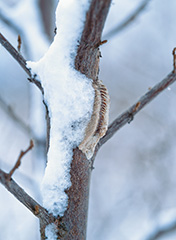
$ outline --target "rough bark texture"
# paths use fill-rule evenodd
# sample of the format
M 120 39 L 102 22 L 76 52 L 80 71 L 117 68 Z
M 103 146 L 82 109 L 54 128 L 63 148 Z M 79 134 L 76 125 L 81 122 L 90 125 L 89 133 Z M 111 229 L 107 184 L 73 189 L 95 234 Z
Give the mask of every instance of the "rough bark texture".
M 74 153 L 73 160 L 71 166 L 71 179 L 72 185 L 68 191 L 67 192 L 67 193 L 69 197 L 69 202 L 67 210 L 64 215 L 62 222 L 65 226 L 68 232 L 68 234 L 63 238 L 61 239 L 68 240 L 78 240 L 85 239 L 86 237 L 87 215 L 88 206 L 89 192 L 89 187 L 90 175 L 91 171 L 89 162 L 84 155 L 77 147 L 74 151 Z
M 85 26 L 82 35 L 79 47 L 78 48 L 77 55 L 75 59 L 75 68 L 79 71 L 84 74 L 89 78 L 93 79 L 94 80 L 97 78 L 99 70 L 99 60 L 100 54 L 99 47 L 101 44 L 101 36 L 104 25 L 108 12 L 111 2 L 111 0 L 92 0 L 92 2 L 89 11 L 87 12 Z

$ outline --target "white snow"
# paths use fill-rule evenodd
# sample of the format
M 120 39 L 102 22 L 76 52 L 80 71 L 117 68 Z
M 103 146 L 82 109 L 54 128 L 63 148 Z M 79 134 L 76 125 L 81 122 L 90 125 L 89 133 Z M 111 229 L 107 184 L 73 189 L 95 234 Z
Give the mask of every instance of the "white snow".
M 45 229 L 45 235 L 47 240 L 57 240 L 58 238 L 57 237 L 56 230 L 56 226 L 53 224 L 49 224 Z
M 44 97 L 49 109 L 50 119 L 51 117 L 50 145 L 48 153 L 48 161 L 42 185 L 43 204 L 48 211 L 56 216 L 58 215 L 62 216 L 66 210 L 68 197 L 64 191 L 71 186 L 69 172 L 73 153 L 72 150 L 83 140 L 85 128 L 90 118 L 93 109 L 94 93 L 91 81 L 74 69 L 74 59 L 76 55 L 78 40 L 80 39 L 85 20 L 86 12 L 89 6 L 89 0 L 61 0 L 58 5 L 56 12 L 56 18 L 57 34 L 49 49 L 43 58 L 37 62 L 28 62 L 28 66 L 40 77 L 42 85 L 44 89 Z

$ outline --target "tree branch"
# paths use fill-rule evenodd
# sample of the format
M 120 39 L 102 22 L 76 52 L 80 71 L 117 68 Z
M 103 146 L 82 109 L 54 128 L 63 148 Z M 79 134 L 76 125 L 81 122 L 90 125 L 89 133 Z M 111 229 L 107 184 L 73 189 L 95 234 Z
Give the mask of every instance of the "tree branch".
M 150 102 L 164 90 L 170 85 L 176 81 L 176 74 L 173 72 L 171 72 L 167 77 L 157 84 L 150 90 L 144 95 L 134 104 L 127 110 L 118 117 L 110 124 L 107 132 L 105 136 L 101 139 L 100 140 L 97 147 L 97 150 L 105 143 L 122 127 L 127 123 L 130 123 L 133 119 L 134 116 L 144 107 Z
M 102 37 L 105 39 L 109 39 L 117 34 L 121 31 L 123 30 L 137 18 L 141 13 L 141 12 L 145 10 L 147 6 L 150 1 L 151 0 L 145 0 L 135 9 L 136 10 L 129 15 L 131 16 L 129 16 L 124 20 L 117 26 L 111 30 L 106 34 Z
M 67 226 L 68 230 L 68 234 L 61 239 L 64 240 L 75 240 L 86 239 L 87 217 L 88 207 L 89 191 L 91 171 L 90 166 L 90 162 L 82 152 L 77 147 L 73 152 L 73 159 L 71 165 L 70 173 L 71 179 L 71 187 L 66 191 L 68 196 L 68 207 L 62 219 L 63 223 Z M 96 80 L 98 74 L 100 53 L 98 48 L 101 42 L 101 35 L 102 31 L 108 12 L 112 0 L 92 0 L 90 7 L 86 15 L 86 18 L 84 28 L 77 52 L 77 55 L 75 59 L 75 69 L 86 75 L 90 79 Z
M 28 80 L 36 85 L 41 91 L 43 94 L 43 89 L 39 80 L 35 79 L 35 76 L 33 77 L 31 72 L 30 69 L 28 69 L 26 65 L 26 61 L 23 57 L 10 43 L 0 32 L 0 42 L 2 45 L 10 54 L 20 65 L 23 69 L 28 75 L 29 76 Z
M 9 192 L 13 194 L 16 199 L 17 199 L 25 206 L 37 217 L 43 222 L 47 225 L 54 221 L 54 217 L 47 212 L 46 209 L 45 209 L 32 198 L 11 178 L 9 181 L 7 177 L 9 175 L 0 169 L 0 182 Z

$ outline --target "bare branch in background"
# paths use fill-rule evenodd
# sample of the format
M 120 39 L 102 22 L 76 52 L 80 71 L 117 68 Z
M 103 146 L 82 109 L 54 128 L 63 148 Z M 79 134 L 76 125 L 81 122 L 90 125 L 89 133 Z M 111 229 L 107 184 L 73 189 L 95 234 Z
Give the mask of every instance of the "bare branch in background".
M 22 119 L 18 117 L 16 113 L 14 112 L 12 107 L 7 104 L 2 98 L 0 95 L 0 106 L 3 111 L 17 124 L 21 127 L 24 131 L 25 132 L 29 134 L 31 131 L 30 127 L 28 125 L 27 126 L 23 120 L 22 122 Z
M 9 42 L 0 32 L 0 42 L 5 49 L 6 47 L 6 49 L 20 65 L 23 69 L 28 75 L 29 76 L 28 80 L 36 85 L 41 91 L 43 94 L 43 89 L 39 80 L 36 79 L 35 76 L 33 77 L 31 72 L 29 68 L 28 69 L 26 65 L 26 61 L 23 57 Z
M 145 10 L 148 4 L 151 0 L 145 0 L 141 3 L 142 4 L 138 6 L 135 11 L 130 14 L 130 16 L 129 16 L 124 20 L 117 26 L 111 30 L 106 34 L 104 34 L 106 35 L 102 37 L 105 39 L 109 39 L 117 34 L 121 31 L 123 30 L 137 18 L 142 12 L 143 11 Z
M 25 51 L 28 56 L 29 52 L 28 54 L 28 48 L 26 44 L 26 41 L 25 36 L 22 30 L 9 16 L 9 13 L 8 15 L 4 13 L 3 12 L 1 8 L 0 13 L 0 20 L 10 28 L 16 35 L 21 37 L 22 40 L 23 38 L 23 45 L 25 49 Z
M 21 34 L 21 30 L 18 25 L 15 24 L 14 21 L 13 21 L 9 18 L 7 14 L 3 14 L 3 12 L 1 8 L 0 15 L 0 20 L 10 27 L 10 28 L 18 34 Z
M 53 9 L 57 8 L 56 7 L 56 1 L 50 0 L 52 1 L 44 0 L 39 0 L 39 9 L 41 13 L 42 21 L 43 19 L 43 24 L 45 31 L 51 40 L 52 38 L 53 40 L 54 34 L 54 30 L 55 24 L 54 26 L 55 20 L 53 16 Z
M 172 72 L 167 77 L 157 84 L 150 90 L 144 95 L 134 104 L 127 110 L 114 120 L 110 125 L 106 134 L 100 141 L 97 147 L 97 150 L 105 143 L 122 127 L 127 123 L 130 123 L 133 119 L 136 114 L 145 106 L 150 102 L 164 90 L 168 88 L 168 86 L 175 82 L 176 80 L 176 74 Z
M 2 98 L 0 95 L 0 108 L 12 119 L 14 123 L 18 125 L 24 132 L 25 133 L 31 136 L 35 141 L 35 145 L 37 145 L 41 146 L 45 148 L 46 146 L 46 141 L 45 139 L 37 138 L 37 137 L 33 131 L 30 127 L 30 126 L 25 123 L 14 111 L 12 107 L 7 104 Z
M 166 225 L 167 226 L 162 226 L 161 228 L 157 229 L 156 230 L 154 233 L 150 234 L 150 236 L 144 239 L 147 240 L 158 240 L 165 236 L 165 237 L 169 234 L 176 230 L 176 221 L 174 221 L 172 222 L 171 223 Z

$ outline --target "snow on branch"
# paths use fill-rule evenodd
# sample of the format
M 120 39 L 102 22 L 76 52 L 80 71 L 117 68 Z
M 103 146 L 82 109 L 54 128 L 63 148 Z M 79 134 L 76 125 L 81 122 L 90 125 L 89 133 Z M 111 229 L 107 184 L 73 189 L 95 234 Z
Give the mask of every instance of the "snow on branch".
M 42 186 L 43 203 L 47 210 L 55 216 L 62 216 L 67 207 L 68 195 L 64 192 L 71 186 L 70 177 L 70 166 L 73 154 L 73 149 L 77 147 L 83 139 L 86 126 L 91 116 L 94 98 L 94 91 L 92 85 L 92 81 L 76 70 L 75 69 L 74 62 L 77 52 L 78 41 L 80 40 L 83 29 L 87 11 L 89 8 L 89 0 L 76 1 L 64 0 L 59 2 L 56 12 L 56 21 L 57 33 L 52 44 L 46 54 L 37 62 L 28 62 L 28 67 L 40 77 L 42 86 L 44 90 L 44 99 L 49 111 L 50 123 L 50 145 L 48 153 L 48 161 Z

